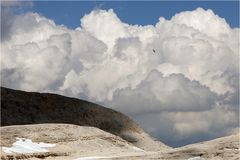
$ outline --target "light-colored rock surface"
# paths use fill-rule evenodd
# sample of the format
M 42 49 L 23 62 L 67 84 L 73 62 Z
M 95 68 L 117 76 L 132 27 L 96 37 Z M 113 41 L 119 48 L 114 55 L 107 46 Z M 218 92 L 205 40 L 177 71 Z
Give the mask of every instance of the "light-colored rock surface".
M 172 148 L 164 144 L 156 139 L 155 139 L 145 132 L 144 131 L 140 132 L 133 132 L 127 131 L 129 132 L 123 132 L 122 137 L 128 136 L 134 138 L 134 141 L 132 143 L 136 146 L 146 151 L 153 151 L 157 152 L 158 151 L 163 152 L 163 151 L 171 149 Z M 127 138 L 125 139 L 129 139 L 131 138 Z
M 172 149 L 170 149 L 164 153 L 155 152 L 155 153 L 149 155 L 139 156 L 134 156 L 123 159 L 143 159 L 141 160 L 148 159 L 153 159 L 174 160 L 239 160 L 240 158 L 240 146 L 239 142 L 240 138 L 240 134 L 238 133 L 232 135 L 212 140 L 194 144 Z
M 156 159 L 173 160 L 177 159 L 194 160 L 235 160 L 239 159 L 239 133 L 229 136 L 220 138 L 213 140 L 195 144 L 193 144 L 178 148 L 159 151 L 144 151 L 119 137 L 94 127 L 88 127 L 66 124 L 38 124 L 34 125 L 25 125 L 1 127 L 1 147 L 10 147 L 15 142 L 17 137 L 30 139 L 34 142 L 40 142 L 56 144 L 56 147 L 48 148 L 49 152 L 42 153 L 20 154 L 6 154 L 1 149 L 1 158 L 4 159 L 26 159 L 40 159 L 73 160 L 100 159 L 143 159 L 141 160 L 150 159 Z M 152 141 L 140 141 L 146 143 L 146 146 L 150 146 Z M 157 147 L 154 142 L 153 147 Z M 138 138 L 142 138 L 140 134 Z
M 239 151 L 240 147 L 239 148 L 240 143 L 239 142 L 240 134 L 238 133 L 236 133 L 236 134 L 220 138 L 208 141 L 195 144 L 188 145 L 174 150 L 171 154 L 174 153 L 175 155 L 180 154 L 186 156 L 199 156 L 205 159 L 218 160 L 222 160 L 220 159 L 227 160 L 235 160 L 240 159 Z
M 117 157 L 137 155 L 141 155 L 146 154 L 144 150 L 139 149 L 130 143 L 117 136 L 103 131 L 97 128 L 93 127 L 87 127 L 74 125 L 64 124 L 40 124 L 36 125 L 23 125 L 15 126 L 1 127 L 1 147 L 10 147 L 15 142 L 17 137 L 30 139 L 34 142 L 42 142 L 47 143 L 56 144 L 56 147 L 48 148 L 49 152 L 45 153 L 13 154 L 6 154 L 1 150 L 2 159 L 12 159 L 14 156 L 18 159 L 22 158 L 31 159 L 41 158 L 52 159 L 75 159 L 83 157 L 90 157 L 94 156 L 103 157 Z

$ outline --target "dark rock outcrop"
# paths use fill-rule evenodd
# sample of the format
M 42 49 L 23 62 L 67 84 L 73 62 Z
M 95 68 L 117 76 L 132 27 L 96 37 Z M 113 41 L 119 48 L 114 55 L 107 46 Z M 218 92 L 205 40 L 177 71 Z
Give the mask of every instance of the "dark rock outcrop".
M 1 87 L 1 126 L 16 125 L 30 124 L 47 123 L 63 123 L 74 124 L 84 126 L 93 126 L 99 128 L 103 130 L 111 133 L 118 134 L 125 130 L 133 130 L 137 132 L 142 132 L 141 128 L 129 118 L 121 113 L 87 101 L 81 100 L 74 98 L 65 97 L 60 95 L 55 94 L 43 93 L 27 92 L 14 90 Z
M 143 129 L 128 117 L 121 113 L 105 107 L 89 102 L 82 100 L 67 97 L 55 94 L 44 93 L 28 92 L 20 91 L 1 87 L 1 126 L 18 125 L 32 124 L 53 123 L 60 123 L 73 124 L 83 126 L 91 126 L 99 128 L 105 131 L 121 137 L 122 138 L 132 143 L 141 148 L 148 150 L 156 150 L 165 148 L 169 148 L 160 142 L 156 141 L 143 131 Z

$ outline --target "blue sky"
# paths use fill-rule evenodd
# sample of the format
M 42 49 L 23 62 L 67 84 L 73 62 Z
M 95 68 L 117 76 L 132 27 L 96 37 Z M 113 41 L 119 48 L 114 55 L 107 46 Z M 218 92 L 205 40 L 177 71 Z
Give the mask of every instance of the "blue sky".
M 104 9 L 108 9 L 112 8 L 121 20 L 126 23 L 131 24 L 145 25 L 150 24 L 155 25 L 161 15 L 162 16 L 169 19 L 177 13 L 188 10 L 193 10 L 199 7 L 206 9 L 213 9 L 214 13 L 226 19 L 232 28 L 239 27 L 239 1 L 229 1 L 231 2 L 223 1 L 197 1 L 199 2 L 193 1 L 176 2 L 172 1 L 169 2 L 165 1 L 156 1 L 146 2 L 142 1 L 138 2 L 134 1 L 123 2 L 117 1 L 108 2 L 94 1 L 87 1 L 83 2 L 79 1 L 74 1 L 70 2 L 64 1 L 55 2 L 53 1 L 49 2 L 45 1 L 36 1 L 31 9 L 31 10 L 35 12 L 39 13 L 49 18 L 54 20 L 58 24 L 62 24 L 70 28 L 75 28 L 79 26 L 81 17 L 90 12 L 94 9 L 99 8 Z

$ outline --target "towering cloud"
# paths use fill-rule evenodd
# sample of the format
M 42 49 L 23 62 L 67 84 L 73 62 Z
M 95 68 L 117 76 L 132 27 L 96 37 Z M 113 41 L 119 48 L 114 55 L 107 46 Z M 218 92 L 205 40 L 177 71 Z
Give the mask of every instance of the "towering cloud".
M 113 108 L 128 114 L 144 127 L 150 133 L 168 143 L 174 145 L 179 145 L 199 140 L 211 138 L 227 134 L 238 127 L 239 99 L 239 72 L 238 67 L 239 37 L 239 28 L 232 29 L 224 19 L 216 15 L 212 11 L 199 8 L 195 10 L 178 13 L 169 20 L 161 17 L 155 26 L 150 25 L 146 26 L 130 25 L 122 22 L 112 10 L 95 10 L 83 17 L 79 28 L 72 30 L 60 25 L 56 25 L 52 20 L 43 17 L 36 13 L 28 13 L 17 15 L 10 19 L 5 19 L 9 25 L 7 31 L 8 38 L 2 38 L 1 45 L 1 85 L 12 88 L 31 91 L 53 92 L 85 99 Z

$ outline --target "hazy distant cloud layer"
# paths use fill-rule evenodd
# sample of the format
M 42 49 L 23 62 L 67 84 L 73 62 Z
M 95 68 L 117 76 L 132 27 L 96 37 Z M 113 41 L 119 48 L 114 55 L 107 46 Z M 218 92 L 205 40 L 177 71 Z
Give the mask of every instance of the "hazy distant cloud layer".
M 157 25 L 140 26 L 123 23 L 112 10 L 95 10 L 81 18 L 79 28 L 71 30 L 63 26 L 56 25 L 52 20 L 43 17 L 36 13 L 27 13 L 9 18 L 4 19 L 7 29 L 2 36 L 8 35 L 8 38 L 2 38 L 1 59 L 1 85 L 12 88 L 31 91 L 53 92 L 85 99 L 99 103 L 111 108 L 116 109 L 130 115 L 150 133 L 173 145 L 187 143 L 223 135 L 231 132 L 238 127 L 239 99 L 239 67 L 238 63 L 239 43 L 239 28 L 231 29 L 225 20 L 217 16 L 210 10 L 199 9 L 178 13 L 169 20 L 160 17 Z

